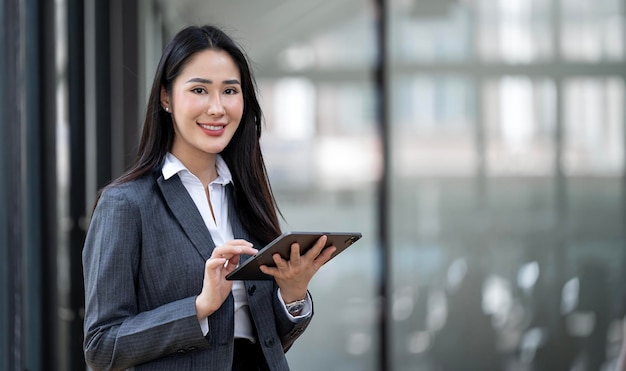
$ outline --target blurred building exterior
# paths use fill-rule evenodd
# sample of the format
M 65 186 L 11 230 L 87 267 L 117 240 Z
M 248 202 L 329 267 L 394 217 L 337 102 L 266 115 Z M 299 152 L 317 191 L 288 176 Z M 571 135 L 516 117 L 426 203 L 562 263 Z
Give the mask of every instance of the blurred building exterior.
M 184 25 L 212 23 L 223 27 L 247 49 L 255 71 L 267 127 L 261 139 L 273 187 L 285 219 L 284 230 L 346 230 L 362 232 L 365 238 L 324 267 L 310 286 L 316 305 L 314 322 L 287 356 L 296 371 L 339 370 L 610 370 L 623 339 L 626 310 L 626 112 L 626 0 L 311 0 L 221 1 L 181 0 L 0 0 L 0 175 L 0 323 L 0 370 L 85 370 L 82 351 L 82 281 L 80 256 L 89 214 L 98 189 L 125 170 L 134 157 L 149 85 L 164 43 Z

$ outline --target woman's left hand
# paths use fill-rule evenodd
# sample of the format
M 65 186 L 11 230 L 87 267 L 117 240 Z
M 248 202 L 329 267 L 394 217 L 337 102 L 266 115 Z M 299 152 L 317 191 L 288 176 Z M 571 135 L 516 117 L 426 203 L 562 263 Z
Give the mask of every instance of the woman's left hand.
M 308 284 L 317 271 L 329 260 L 336 249 L 335 246 L 324 247 L 326 244 L 327 236 L 321 236 L 310 250 L 300 256 L 300 247 L 298 243 L 291 244 L 290 259 L 285 261 L 279 254 L 273 254 L 273 260 L 277 267 L 269 267 L 265 265 L 260 266 L 260 270 L 264 273 L 273 276 L 278 284 L 283 301 L 287 303 L 306 298 Z

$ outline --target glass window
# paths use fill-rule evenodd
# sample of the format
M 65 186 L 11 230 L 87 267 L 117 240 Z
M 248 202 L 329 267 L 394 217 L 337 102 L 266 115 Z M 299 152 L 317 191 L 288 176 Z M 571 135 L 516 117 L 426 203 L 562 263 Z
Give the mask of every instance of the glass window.
M 338 19 L 326 29 L 318 28 L 304 39 L 286 40 L 286 47 L 278 53 L 278 60 L 280 65 L 286 72 L 313 69 L 329 70 L 360 67 L 358 68 L 366 68 L 372 64 L 375 56 L 374 35 L 369 11 L 358 10 L 344 19 Z M 345 47 L 349 44 L 353 47 Z
M 348 10 L 336 9 L 338 13 L 323 21 L 326 26 L 314 29 L 304 37 L 285 38 L 274 58 L 250 55 L 254 63 L 266 125 L 262 138 L 263 153 L 277 201 L 284 216 L 283 230 L 359 231 L 364 236 L 359 242 L 324 266 L 311 283 L 310 289 L 315 301 L 315 321 L 287 354 L 291 366 L 304 371 L 326 369 L 357 370 L 375 370 L 378 353 L 377 320 L 377 303 L 374 299 L 376 281 L 376 184 L 380 177 L 381 151 L 375 117 L 374 88 L 369 71 L 374 59 L 374 40 L 371 10 L 362 2 Z M 291 31 L 282 30 L 286 36 Z M 295 22 L 291 27 L 299 28 Z
M 624 164 L 624 76 L 601 76 L 609 61 L 623 60 L 623 6 L 612 0 L 601 1 L 489 0 L 450 2 L 414 2 L 394 0 L 391 19 L 392 39 L 391 134 L 391 160 L 393 167 L 391 183 L 392 291 L 393 370 L 479 369 L 484 370 L 548 369 L 601 369 L 610 365 L 623 338 L 621 331 L 625 312 L 624 289 L 616 286 L 625 279 L 623 182 Z M 464 34 L 450 44 L 467 43 L 457 50 L 477 51 L 477 61 L 460 59 L 457 64 L 433 63 L 438 50 L 433 44 L 448 41 L 435 36 L 442 24 L 451 25 L 453 19 L 465 19 Z
M 393 126 L 392 134 L 393 170 L 399 177 L 436 176 L 454 176 L 472 174 L 477 164 L 474 137 L 474 111 L 473 92 L 474 86 L 472 80 L 460 76 L 398 75 L 393 76 L 393 87 L 390 99 L 392 108 Z
M 559 0 L 561 11 L 561 51 L 565 59 L 579 61 L 624 60 L 624 4 L 619 0 Z
M 520 175 L 529 176 L 548 176 L 554 171 L 555 107 L 556 99 L 554 83 L 547 79 L 538 79 L 534 80 L 524 76 L 506 76 L 496 80 L 490 80 L 485 83 L 483 107 L 487 146 L 486 151 L 487 172 L 491 176 L 507 175 L 512 176 Z
M 417 62 L 426 62 L 445 61 L 450 62 L 466 60 L 471 56 L 471 36 L 470 9 L 454 2 L 441 0 L 436 2 L 394 0 L 391 9 L 393 20 L 389 25 L 391 36 L 390 40 L 391 48 L 391 54 L 398 63 Z
M 570 78 L 564 84 L 565 147 L 564 152 L 564 170 L 567 174 L 576 175 L 604 175 L 617 176 L 623 172 L 624 164 L 624 84 L 622 78 Z
M 486 61 L 500 61 L 506 63 L 527 63 L 552 58 L 554 48 L 552 34 L 552 15 L 551 2 L 542 0 L 479 0 L 475 9 L 477 13 L 477 20 L 476 24 L 478 40 L 478 48 L 481 58 Z

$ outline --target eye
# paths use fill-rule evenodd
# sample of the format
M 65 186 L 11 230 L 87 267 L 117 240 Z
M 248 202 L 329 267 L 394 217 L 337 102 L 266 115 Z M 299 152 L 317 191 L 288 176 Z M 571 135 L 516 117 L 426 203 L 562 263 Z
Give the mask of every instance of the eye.
M 202 94 L 206 92 L 207 91 L 203 88 L 201 87 L 197 87 L 192 89 L 191 90 L 191 91 L 197 94 Z
M 224 93 L 228 95 L 231 95 L 239 93 L 237 92 L 239 91 L 234 88 L 228 88 L 224 90 Z

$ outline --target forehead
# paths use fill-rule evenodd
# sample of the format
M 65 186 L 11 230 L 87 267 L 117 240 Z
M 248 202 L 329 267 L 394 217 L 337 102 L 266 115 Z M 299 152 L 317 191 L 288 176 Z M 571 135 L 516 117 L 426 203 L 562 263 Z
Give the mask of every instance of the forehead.
M 230 55 L 225 51 L 217 49 L 208 49 L 196 53 L 191 56 L 182 68 L 179 76 L 188 76 L 203 77 L 207 78 L 212 77 L 225 77 L 240 79 L 240 72 L 238 66 Z

